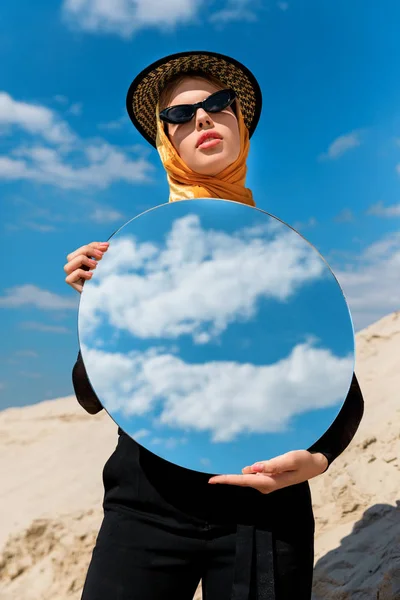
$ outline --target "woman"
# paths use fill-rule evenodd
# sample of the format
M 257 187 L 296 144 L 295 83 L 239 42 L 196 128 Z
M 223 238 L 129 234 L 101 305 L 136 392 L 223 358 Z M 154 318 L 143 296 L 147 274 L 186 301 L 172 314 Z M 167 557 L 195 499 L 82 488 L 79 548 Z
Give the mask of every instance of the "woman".
M 104 517 L 87 575 L 82 600 L 191 600 L 201 578 L 204 600 L 248 600 L 256 597 L 265 600 L 310 600 L 314 557 L 314 520 L 308 480 L 323 473 L 353 438 L 363 414 L 363 400 L 355 375 L 350 390 L 340 414 L 325 435 L 309 449 L 291 452 L 270 461 L 243 468 L 243 475 L 210 477 L 169 463 L 142 447 L 120 429 L 117 448 L 104 466 Z M 228 57 L 208 52 L 187 52 L 164 57 L 139 74 L 130 87 L 127 98 L 128 113 L 141 134 L 157 149 L 167 173 L 171 202 L 187 198 L 218 197 L 254 205 L 251 191 L 245 187 L 246 165 L 250 138 L 257 124 L 261 108 L 261 93 L 255 78 L 243 65 Z M 92 243 L 70 254 L 65 269 L 67 282 L 79 292 L 108 247 L 108 244 Z M 103 408 L 91 388 L 80 354 L 73 370 L 73 381 L 77 399 L 89 413 L 94 414 Z

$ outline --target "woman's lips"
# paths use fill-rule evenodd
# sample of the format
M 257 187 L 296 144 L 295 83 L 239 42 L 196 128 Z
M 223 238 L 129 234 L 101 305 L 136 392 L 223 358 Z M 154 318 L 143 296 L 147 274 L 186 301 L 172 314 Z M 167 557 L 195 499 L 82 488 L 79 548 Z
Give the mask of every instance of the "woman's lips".
M 199 149 L 206 149 L 211 148 L 217 145 L 222 142 L 222 139 L 218 138 L 207 138 L 203 143 L 198 146 Z

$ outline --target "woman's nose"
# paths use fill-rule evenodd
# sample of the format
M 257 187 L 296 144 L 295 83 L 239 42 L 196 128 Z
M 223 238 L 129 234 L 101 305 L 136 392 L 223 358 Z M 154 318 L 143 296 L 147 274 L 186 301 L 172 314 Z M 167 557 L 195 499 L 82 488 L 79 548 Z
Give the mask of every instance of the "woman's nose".
M 214 124 L 209 114 L 206 112 L 201 108 L 199 108 L 196 113 L 195 120 L 196 118 L 196 129 L 200 130 L 206 128 L 210 127 Z

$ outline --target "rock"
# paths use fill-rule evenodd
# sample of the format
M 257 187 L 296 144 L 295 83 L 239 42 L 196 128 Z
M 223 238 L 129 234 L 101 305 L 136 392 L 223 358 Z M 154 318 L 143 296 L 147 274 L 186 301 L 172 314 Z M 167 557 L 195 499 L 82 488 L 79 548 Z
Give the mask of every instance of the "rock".
M 361 444 L 362 449 L 365 449 L 369 446 L 377 441 L 376 437 L 375 436 L 371 436 L 362 442 L 362 446 Z
M 340 545 L 327 553 L 315 564 L 312 600 L 371 600 L 375 598 L 382 600 L 397 600 L 400 596 L 400 501 L 395 508 L 389 505 L 379 505 L 367 510 L 361 519 L 355 524 L 352 532 L 341 540 Z

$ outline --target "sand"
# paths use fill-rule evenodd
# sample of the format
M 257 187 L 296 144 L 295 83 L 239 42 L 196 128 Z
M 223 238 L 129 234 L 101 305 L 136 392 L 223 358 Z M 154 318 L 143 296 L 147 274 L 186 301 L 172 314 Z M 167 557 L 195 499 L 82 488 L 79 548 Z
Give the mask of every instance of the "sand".
M 0 515 L 0 600 L 79 600 L 84 579 L 102 517 L 102 469 L 117 442 L 117 427 L 104 411 L 92 417 L 79 406 L 74 395 L 25 407 L 0 411 Z M 365 398 L 365 415 L 355 437 L 345 452 L 337 458 L 326 473 L 310 481 L 316 524 L 313 600 L 400 600 L 400 311 L 386 317 L 357 334 L 356 372 Z M 195 594 L 196 600 L 201 598 L 200 587 Z

